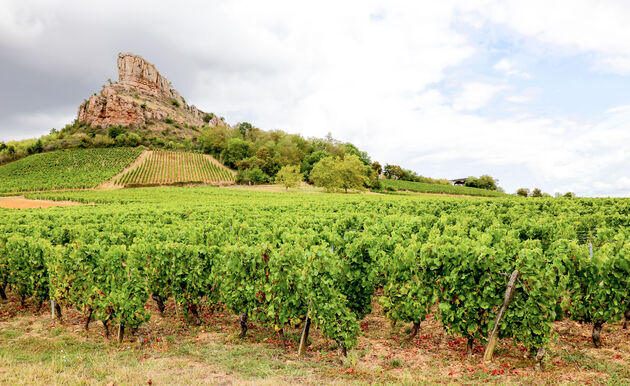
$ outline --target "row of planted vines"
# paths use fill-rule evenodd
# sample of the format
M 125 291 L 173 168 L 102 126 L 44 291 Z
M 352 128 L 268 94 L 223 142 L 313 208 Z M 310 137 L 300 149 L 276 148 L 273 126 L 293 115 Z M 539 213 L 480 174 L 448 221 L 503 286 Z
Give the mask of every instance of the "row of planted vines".
M 463 339 L 471 349 L 474 343 L 485 344 L 501 309 L 508 283 L 513 282 L 512 298 L 498 324 L 498 339 L 510 339 L 539 359 L 552 339 L 552 324 L 560 317 L 593 324 L 593 345 L 606 344 L 601 334 L 603 324 L 619 321 L 630 308 L 630 201 L 603 199 L 480 200 L 413 200 L 406 197 L 278 195 L 204 188 L 175 191 L 167 189 L 140 189 L 113 193 L 110 204 L 60 209 L 43 212 L 0 212 L 0 286 L 37 303 L 53 298 L 59 305 L 83 310 L 88 321 L 99 319 L 108 331 L 112 327 L 135 329 L 147 320 L 146 302 L 154 300 L 162 311 L 166 300 L 173 297 L 194 324 L 200 322 L 199 308 L 204 305 L 221 305 L 240 317 L 244 336 L 249 321 L 279 330 L 310 325 L 338 345 L 342 352 L 356 345 L 361 322 L 377 299 L 390 321 L 412 324 L 412 335 L 417 334 L 429 312 L 434 314 L 447 332 Z M 58 198 L 71 199 L 73 194 L 95 202 L 108 201 L 96 192 L 61 194 Z
M 110 179 L 130 165 L 143 152 L 142 148 L 123 148 L 106 148 L 84 149 L 62 150 L 33 155 L 0 167 L 0 193 L 13 192 L 23 192 L 41 190 L 89 188 L 95 187 Z
M 129 171 L 120 177 L 114 182 L 118 185 L 127 186 L 150 185 L 163 185 L 182 183 L 206 183 L 210 184 L 229 183 L 234 181 L 234 176 L 231 171 L 206 155 L 195 153 L 164 151 L 152 151 L 146 159 L 135 168 Z

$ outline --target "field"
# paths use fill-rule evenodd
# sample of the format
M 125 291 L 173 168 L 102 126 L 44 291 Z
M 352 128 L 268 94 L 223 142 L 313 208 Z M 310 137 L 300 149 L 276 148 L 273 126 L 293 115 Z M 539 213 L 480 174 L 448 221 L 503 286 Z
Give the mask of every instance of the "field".
M 384 189 L 388 190 L 405 191 L 423 193 L 455 195 L 479 196 L 490 197 L 499 197 L 506 196 L 504 193 L 482 189 L 461 186 L 457 186 L 407 181 L 384 179 L 381 181 Z
M 151 151 L 148 156 L 136 167 L 128 171 L 114 181 L 115 185 L 130 187 L 139 186 L 166 185 L 184 183 L 213 184 L 229 184 L 234 182 L 234 173 L 209 156 L 204 154 L 166 151 Z
M 189 188 L 152 188 L 31 194 L 27 197 L 78 201 L 97 205 L 17 211 L 0 208 L 0 279 L 8 299 L 0 304 L 0 372 L 6 381 L 46 382 L 62 375 L 67 382 L 166 383 L 219 383 L 260 382 L 264 383 L 381 382 L 493 382 L 522 383 L 561 382 L 619 383 L 630 378 L 630 335 L 620 327 L 627 305 L 630 270 L 630 199 L 602 199 L 430 198 L 391 195 L 275 193 L 205 187 Z M 510 274 L 519 270 L 513 298 L 500 323 L 500 334 L 493 361 L 483 362 L 483 349 L 503 301 Z M 51 298 L 61 305 L 62 320 L 52 320 L 48 308 L 37 309 Z M 305 322 L 312 325 L 303 356 L 297 357 Z M 591 336 L 594 321 L 602 322 L 599 340 Z
M 33 155 L 0 167 L 0 193 L 22 192 L 59 189 L 93 188 L 110 179 L 132 163 L 141 153 L 143 149 L 131 148 L 104 148 L 102 149 L 77 149 L 67 151 L 63 150 Z

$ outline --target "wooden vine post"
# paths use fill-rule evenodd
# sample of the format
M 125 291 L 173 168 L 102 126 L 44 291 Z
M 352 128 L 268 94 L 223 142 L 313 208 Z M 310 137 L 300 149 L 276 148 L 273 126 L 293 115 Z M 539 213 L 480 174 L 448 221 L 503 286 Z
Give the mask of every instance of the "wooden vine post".
M 299 348 L 298 352 L 298 356 L 302 356 L 305 354 L 306 350 L 307 343 L 311 321 L 307 313 L 307 316 L 305 320 L 303 331 L 301 336 Z
M 499 324 L 513 297 L 516 285 L 516 282 L 521 273 L 517 270 L 514 270 L 511 275 L 506 289 L 504 298 L 504 302 L 497 315 L 495 321 L 493 329 L 488 339 L 488 342 L 485 350 L 484 357 L 484 361 L 491 361 L 495 347 L 498 340 L 499 328 Z

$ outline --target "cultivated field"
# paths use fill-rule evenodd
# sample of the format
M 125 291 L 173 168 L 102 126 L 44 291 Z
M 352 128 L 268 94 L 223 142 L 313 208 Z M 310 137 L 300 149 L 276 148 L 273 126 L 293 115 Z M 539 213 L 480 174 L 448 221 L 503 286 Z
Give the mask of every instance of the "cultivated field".
M 199 187 L 195 188 L 153 188 L 32 194 L 27 197 L 78 201 L 97 205 L 17 211 L 0 208 L 0 279 L 8 299 L 0 303 L 0 376 L 6 382 L 48 383 L 56 378 L 69 382 L 162 383 L 260 383 L 384 382 L 476 382 L 539 383 L 543 382 L 622 383 L 630 377 L 630 335 L 620 325 L 627 307 L 630 270 L 630 199 L 425 198 L 413 196 L 350 194 L 294 194 Z M 514 294 L 498 325 L 498 340 L 492 361 L 483 361 L 484 347 L 513 276 Z M 55 321 L 50 317 L 49 298 L 60 304 Z M 309 334 L 298 357 L 301 337 L 307 330 Z
M 141 153 L 143 149 L 135 148 L 99 148 L 97 149 L 83 149 L 63 150 L 33 155 L 5 165 L 0 166 L 0 193 L 24 192 L 44 190 L 61 189 L 93 188 L 110 179 L 120 172 L 134 161 Z
M 114 181 L 115 185 L 128 187 L 135 186 L 167 185 L 184 183 L 211 184 L 229 184 L 234 183 L 234 173 L 222 165 L 209 155 L 193 153 L 166 151 L 150 151 L 148 155 L 135 167 L 125 173 Z
M 436 194 L 455 195 L 477 196 L 488 197 L 502 197 L 506 196 L 504 193 L 500 192 L 468 187 L 418 182 L 387 179 L 382 179 L 381 182 L 384 189 L 389 190 Z

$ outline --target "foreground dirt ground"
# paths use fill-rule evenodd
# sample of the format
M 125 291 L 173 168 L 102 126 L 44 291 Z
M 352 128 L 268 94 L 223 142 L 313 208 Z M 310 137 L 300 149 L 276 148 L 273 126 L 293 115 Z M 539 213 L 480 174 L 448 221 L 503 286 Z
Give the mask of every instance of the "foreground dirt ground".
M 317 331 L 312 331 L 308 354 L 303 358 L 296 357 L 300 330 L 291 328 L 286 331 L 287 351 L 282 350 L 279 338 L 275 331 L 252 324 L 244 341 L 237 338 L 238 328 L 237 317 L 224 310 L 205 308 L 202 314 L 203 324 L 197 328 L 189 324 L 171 301 L 162 317 L 152 302 L 146 306 L 152 313 L 151 321 L 140 328 L 135 336 L 127 336 L 121 345 L 114 338 L 106 340 L 100 322 L 93 322 L 87 335 L 82 328 L 84 316 L 75 310 L 65 309 L 63 324 L 51 319 L 49 306 L 37 311 L 37 305 L 29 303 L 25 308 L 20 307 L 17 299 L 10 294 L 10 300 L 0 302 L 0 384 L 246 384 L 318 384 L 325 383 L 350 384 L 486 383 L 539 384 L 628 384 L 630 380 L 630 330 L 622 330 L 621 324 L 605 325 L 603 332 L 604 348 L 594 349 L 590 340 L 590 326 L 564 320 L 555 324 L 555 335 L 542 370 L 535 370 L 533 361 L 522 348 L 505 339 L 499 343 L 492 363 L 481 362 L 483 347 L 477 344 L 472 359 L 465 356 L 465 341 L 447 334 L 432 316 L 423 322 L 419 335 L 411 342 L 405 343 L 404 338 L 410 326 L 392 327 L 376 303 L 372 313 L 361 324 L 362 333 L 358 347 L 350 351 L 347 359 L 339 359 L 334 343 L 324 338 Z

